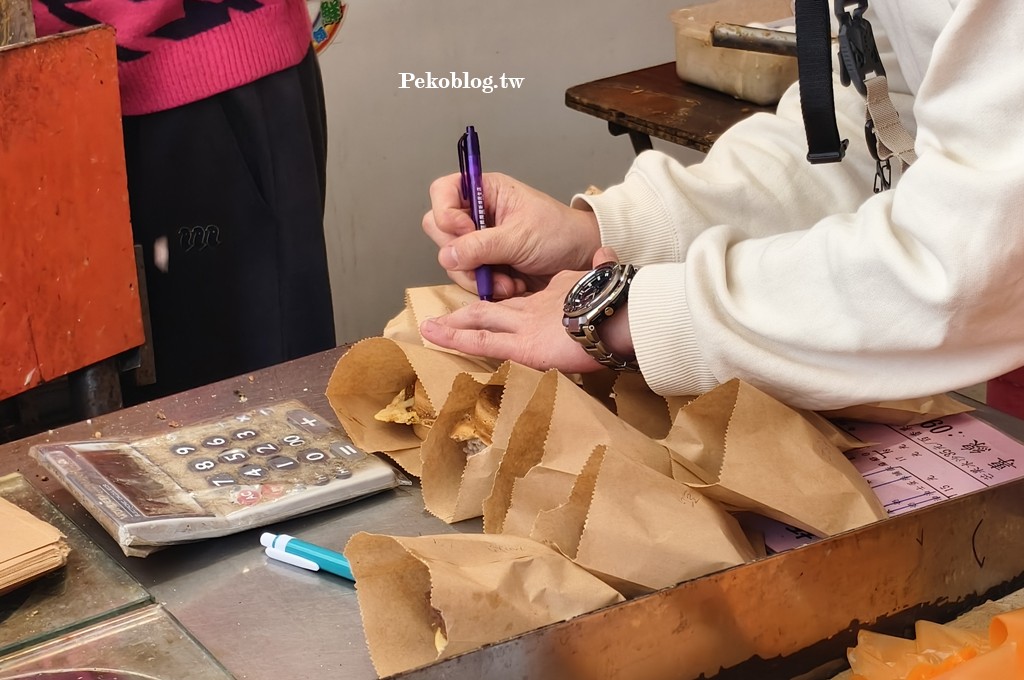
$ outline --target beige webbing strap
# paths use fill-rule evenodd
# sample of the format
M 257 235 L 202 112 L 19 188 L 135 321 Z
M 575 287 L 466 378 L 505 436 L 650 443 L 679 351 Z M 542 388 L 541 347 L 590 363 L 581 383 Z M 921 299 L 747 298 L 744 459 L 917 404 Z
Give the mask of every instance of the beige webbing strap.
M 914 148 L 914 138 L 903 125 L 890 97 L 885 76 L 877 76 L 865 80 L 867 112 L 867 119 L 871 121 L 876 139 L 877 160 L 884 161 L 893 156 L 898 157 L 905 168 L 913 163 L 917 158 Z

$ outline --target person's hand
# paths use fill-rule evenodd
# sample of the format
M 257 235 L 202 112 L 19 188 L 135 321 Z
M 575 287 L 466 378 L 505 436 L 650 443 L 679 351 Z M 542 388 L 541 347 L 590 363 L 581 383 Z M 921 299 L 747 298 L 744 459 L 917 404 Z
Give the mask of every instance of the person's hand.
M 497 173 L 485 173 L 483 177 L 484 200 L 489 228 L 477 231 L 467 208 L 462 200 L 460 175 L 456 173 L 435 180 L 430 187 L 431 209 L 423 218 L 423 230 L 439 247 L 438 261 L 455 283 L 468 290 L 476 292 L 474 269 L 483 264 L 491 265 L 494 276 L 494 294 L 499 300 L 545 289 L 554 274 L 564 270 L 582 271 L 589 267 L 594 253 L 600 246 L 600 234 L 595 215 L 588 210 L 574 209 L 507 176 Z
M 584 373 L 600 369 L 601 365 L 567 334 L 562 324 L 564 299 L 569 291 L 584 275 L 585 271 L 564 271 L 553 276 L 548 286 L 539 292 L 498 302 L 476 302 L 444 316 L 425 320 L 420 327 L 421 337 L 437 345 L 472 355 L 512 361 L 540 370 L 555 368 L 568 373 Z M 628 356 L 632 354 L 632 341 L 629 335 L 627 316 L 623 308 L 602 325 L 602 338 L 617 355 Z M 601 248 L 593 256 L 593 267 L 616 258 L 610 248 Z M 606 337 L 605 331 L 608 326 L 613 332 Z

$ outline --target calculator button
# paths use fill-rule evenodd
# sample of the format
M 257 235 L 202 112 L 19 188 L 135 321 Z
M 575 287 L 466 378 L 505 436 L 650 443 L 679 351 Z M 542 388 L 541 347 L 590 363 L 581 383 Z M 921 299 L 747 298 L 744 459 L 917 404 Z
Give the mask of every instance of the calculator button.
M 346 444 L 339 442 L 334 442 L 330 444 L 330 451 L 340 458 L 352 462 L 358 461 L 366 457 L 366 454 L 361 451 L 357 448 L 350 444 Z
M 260 479 L 265 478 L 269 473 L 265 466 L 250 463 L 242 466 L 239 470 L 240 474 L 247 480 Z
M 281 470 L 298 468 L 299 464 L 296 460 L 283 456 L 275 456 L 267 460 L 267 465 L 274 469 Z
M 187 444 L 183 444 L 179 445 L 173 446 L 170 449 L 173 454 L 182 456 L 190 454 L 195 452 L 198 450 L 195 446 Z
M 321 450 L 317 449 L 312 449 L 301 452 L 299 455 L 300 460 L 309 463 L 316 463 L 326 461 L 328 458 L 328 454 Z
M 202 446 L 209 448 L 217 448 L 228 444 L 228 440 L 224 436 L 216 435 L 205 438 L 202 442 Z
M 254 438 L 258 436 L 258 432 L 256 430 L 249 428 L 245 429 L 237 430 L 231 433 L 232 438 L 236 440 L 241 441 L 250 439 Z
M 302 437 L 295 434 L 291 434 L 283 437 L 281 441 L 286 445 L 290 447 L 297 447 L 306 445 L 307 441 Z
M 346 479 L 352 476 L 352 472 L 349 468 L 339 465 L 334 468 L 334 472 L 335 478 L 340 479 Z
M 241 449 L 231 449 L 219 455 L 218 458 L 221 462 L 228 463 L 239 463 L 250 458 L 248 453 Z
M 234 499 L 235 503 L 247 506 L 257 505 L 261 500 L 262 495 L 259 487 L 248 487 L 240 490 L 236 493 Z
M 322 435 L 331 432 L 331 426 L 309 411 L 302 409 L 294 409 L 288 411 L 286 415 L 288 421 L 297 427 L 313 435 Z
M 273 500 L 283 496 L 288 492 L 292 485 L 269 483 L 260 485 L 262 500 Z
M 250 452 L 255 455 L 269 455 L 278 453 L 281 449 L 277 444 L 270 442 L 263 442 L 249 447 Z
M 211 470 L 216 466 L 216 462 L 209 458 L 199 458 L 189 462 L 188 467 L 194 471 L 199 472 L 207 472 Z
M 238 483 L 234 477 L 226 473 L 219 473 L 219 474 L 209 477 L 208 481 L 211 486 L 219 487 L 235 485 Z

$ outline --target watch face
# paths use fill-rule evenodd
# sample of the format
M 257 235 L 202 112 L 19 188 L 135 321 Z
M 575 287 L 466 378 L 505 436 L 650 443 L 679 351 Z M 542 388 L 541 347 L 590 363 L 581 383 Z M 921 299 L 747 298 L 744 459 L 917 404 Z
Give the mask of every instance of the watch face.
M 563 310 L 565 314 L 570 315 L 576 314 L 591 308 L 593 304 L 609 286 L 616 277 L 614 268 L 602 266 L 590 272 L 579 281 L 566 298 Z

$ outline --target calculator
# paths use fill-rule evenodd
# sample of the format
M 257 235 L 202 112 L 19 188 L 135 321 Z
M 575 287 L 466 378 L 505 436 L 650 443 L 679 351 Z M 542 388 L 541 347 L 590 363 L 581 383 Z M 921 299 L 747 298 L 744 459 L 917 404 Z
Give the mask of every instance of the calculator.
M 158 547 L 224 535 L 304 514 L 398 486 L 409 481 L 386 461 L 355 446 L 343 431 L 295 400 L 266 405 L 139 440 L 93 440 L 36 445 L 29 452 L 78 500 L 117 541 L 127 556 L 144 556 Z

